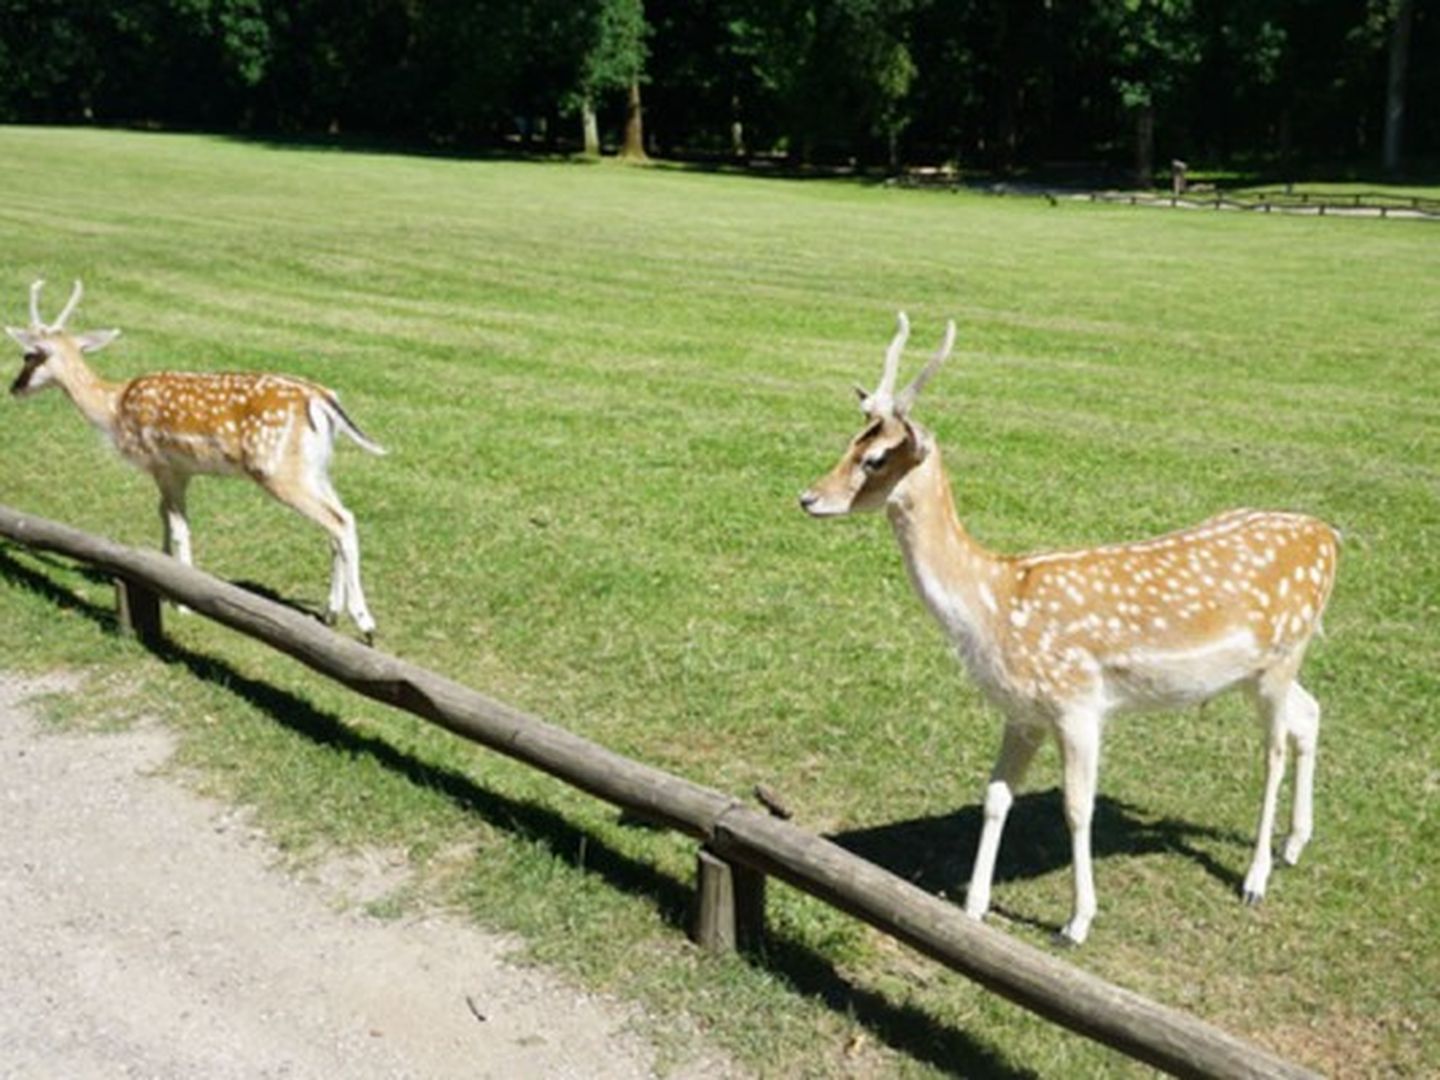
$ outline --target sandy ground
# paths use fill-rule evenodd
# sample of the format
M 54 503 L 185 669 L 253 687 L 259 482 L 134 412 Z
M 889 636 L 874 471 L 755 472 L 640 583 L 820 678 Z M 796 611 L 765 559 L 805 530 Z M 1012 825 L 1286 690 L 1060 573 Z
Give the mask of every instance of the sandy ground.
M 201 798 L 155 771 L 171 754 L 171 738 L 155 727 L 110 734 L 66 734 L 43 730 L 21 704 L 27 695 L 56 686 L 0 676 L 0 1076 L 7 1078 L 337 1078 L 637 1078 L 655 1075 L 655 1050 L 633 1033 L 638 1014 L 632 1007 L 577 991 L 547 972 L 506 963 L 515 943 L 438 914 L 388 921 L 364 915 L 362 902 L 394 886 L 398 869 L 379 856 L 336 864 L 300 878 L 283 870 L 266 842 L 235 810 Z M 735 1075 L 719 1058 L 698 1056 L 668 1074 L 696 1078 Z

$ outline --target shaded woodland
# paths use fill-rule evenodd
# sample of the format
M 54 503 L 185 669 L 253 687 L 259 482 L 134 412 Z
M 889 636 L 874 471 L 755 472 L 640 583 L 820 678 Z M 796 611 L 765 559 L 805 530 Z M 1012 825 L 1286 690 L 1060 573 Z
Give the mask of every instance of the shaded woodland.
M 1288 172 L 1319 164 L 1404 174 L 1440 157 L 1440 5 L 1434 0 L 727 0 L 136 0 L 120 5 L 90 0 L 0 0 L 0 121 L 147 125 L 260 134 L 362 136 L 471 151 L 492 147 L 887 168 L 935 163 L 991 172 L 1097 170 L 1150 175 L 1177 156 L 1208 167 Z

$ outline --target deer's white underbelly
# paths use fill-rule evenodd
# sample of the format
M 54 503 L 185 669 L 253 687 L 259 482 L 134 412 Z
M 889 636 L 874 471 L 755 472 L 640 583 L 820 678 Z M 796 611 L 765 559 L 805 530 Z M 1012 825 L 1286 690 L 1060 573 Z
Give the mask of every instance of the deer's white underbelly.
M 1252 631 L 1243 627 L 1211 642 L 1182 649 L 1156 649 L 1138 648 L 1100 660 L 1106 700 L 1114 709 L 1159 709 L 1184 707 L 1205 701 L 1253 678 L 1261 666 L 1261 647 Z

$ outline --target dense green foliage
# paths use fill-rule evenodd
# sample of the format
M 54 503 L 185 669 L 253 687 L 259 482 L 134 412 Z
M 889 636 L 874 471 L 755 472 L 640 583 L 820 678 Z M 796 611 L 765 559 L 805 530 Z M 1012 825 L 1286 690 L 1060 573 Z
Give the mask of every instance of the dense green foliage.
M 23 321 L 30 280 L 87 283 L 76 326 L 126 331 L 95 363 L 110 378 L 163 369 L 283 370 L 329 383 L 389 457 L 339 448 L 332 475 L 357 517 L 381 646 L 639 758 L 745 798 L 763 781 L 795 807 L 798 821 L 959 902 L 999 727 L 912 592 L 885 520 L 810 521 L 795 496 L 834 460 L 860 421 L 850 383 L 876 379 L 899 306 L 914 322 L 911 371 L 953 315 L 962 329 L 956 354 L 929 386 L 915 415 L 936 434 L 967 526 L 999 551 L 1088 544 L 1154 534 L 1240 504 L 1310 511 L 1345 530 L 1338 587 L 1303 676 L 1323 707 L 1315 842 L 1253 910 L 1238 900 L 1262 784 L 1260 737 L 1244 700 L 1226 698 L 1203 711 L 1118 718 L 1107 733 L 1095 838 L 1101 915 L 1076 964 L 1252 1037 L 1331 1075 L 1422 1076 L 1440 1073 L 1440 772 L 1440 305 L 1440 245 L 1433 222 L 1187 213 L 908 191 L 850 182 L 784 182 L 685 170 L 321 152 L 212 137 L 0 128 L 3 322 Z M 158 658 L 112 635 L 110 586 L 56 560 L 0 544 L 0 660 L 8 670 L 75 669 L 89 681 L 64 707 L 158 715 L 182 733 L 184 762 L 243 804 L 288 848 L 378 844 L 400 849 L 484 923 L 522 932 L 535 956 L 649 1005 L 664 1027 L 685 1014 L 716 1044 L 770 1075 L 1127 1076 L 1123 1063 L 779 885 L 771 889 L 771 948 L 756 963 L 705 960 L 683 940 L 694 845 L 620 820 L 609 806 L 349 692 L 204 619 L 166 614 L 172 648 Z M 0 501 L 142 546 L 159 545 L 154 486 L 111 456 L 60 394 L 0 403 Z M 326 595 L 328 552 L 319 531 L 242 481 L 197 480 L 190 499 L 198 565 L 316 610 Z M 1012 817 L 1000 862 L 994 925 L 1043 948 L 1071 902 L 1056 753 L 1045 748 Z
M 1378 161 L 1385 122 L 1389 54 L 1398 12 L 1405 11 L 1411 60 L 1403 69 L 1404 147 L 1409 157 L 1440 154 L 1440 64 L 1440 13 L 1434 0 L 1062 0 L 645 0 L 284 0 L 141 0 L 119 5 L 93 0 L 0 0 L 0 120 L 132 122 L 290 133 L 338 131 L 483 147 L 504 140 L 576 146 L 586 102 L 593 102 L 613 140 L 623 121 L 626 88 L 644 84 L 649 149 L 664 154 L 786 154 L 799 161 L 940 162 L 999 169 L 1064 161 L 1124 165 L 1175 156 L 1206 162 Z

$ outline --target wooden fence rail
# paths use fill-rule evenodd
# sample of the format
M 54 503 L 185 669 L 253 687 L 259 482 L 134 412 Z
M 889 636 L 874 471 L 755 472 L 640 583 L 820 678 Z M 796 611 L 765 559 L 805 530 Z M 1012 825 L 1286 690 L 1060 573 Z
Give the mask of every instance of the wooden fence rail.
M 309 616 L 183 565 L 159 552 L 136 549 L 0 505 L 0 537 L 86 562 L 114 576 L 127 609 L 147 613 L 137 633 L 154 638 L 161 631 L 146 593 L 162 595 L 277 649 L 367 697 L 411 713 L 546 772 L 630 812 L 693 836 L 703 842 L 701 893 L 724 896 L 728 883 L 749 883 L 729 905 L 753 916 L 764 892 L 754 887 L 758 875 L 771 875 L 840 908 L 1041 1016 L 1175 1075 L 1207 1077 L 1298 1077 L 1315 1075 L 1199 1019 L 1120 988 L 968 917 L 955 907 L 829 841 L 754 810 L 730 796 L 625 757 L 418 666 L 336 634 Z M 715 861 L 733 864 L 732 876 Z M 728 939 L 746 938 L 744 927 Z
M 1297 213 L 1350 216 L 1401 217 L 1421 219 L 1440 219 L 1440 200 L 1408 196 L 1380 197 L 1369 201 L 1344 193 L 1332 196 L 1319 193 L 1248 192 L 1243 193 L 1205 192 L 1194 189 L 1184 194 L 1157 194 L 1146 191 L 1091 191 L 1080 193 L 1047 193 L 1052 200 L 1057 197 L 1140 206 L 1243 211 L 1266 213 Z

